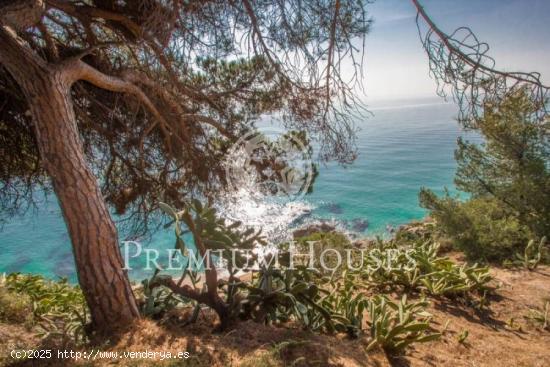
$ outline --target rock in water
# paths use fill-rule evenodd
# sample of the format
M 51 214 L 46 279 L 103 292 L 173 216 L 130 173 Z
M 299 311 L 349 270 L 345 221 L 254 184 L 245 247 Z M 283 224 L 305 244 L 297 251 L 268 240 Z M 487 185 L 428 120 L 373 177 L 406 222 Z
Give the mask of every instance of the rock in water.
M 333 214 L 342 214 L 343 212 L 343 210 L 340 204 L 334 203 L 329 203 L 327 204 L 322 206 L 322 208 Z
M 363 232 L 368 228 L 369 224 L 368 220 L 360 218 L 356 218 L 351 221 L 351 229 L 354 231 L 359 232 Z

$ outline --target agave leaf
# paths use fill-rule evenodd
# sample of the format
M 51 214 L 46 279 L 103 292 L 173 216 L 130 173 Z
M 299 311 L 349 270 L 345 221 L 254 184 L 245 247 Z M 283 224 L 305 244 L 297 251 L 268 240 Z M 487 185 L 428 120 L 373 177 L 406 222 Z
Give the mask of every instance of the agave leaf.
M 431 334 L 419 337 L 414 340 L 417 342 L 421 342 L 419 343 L 433 341 L 440 339 L 441 335 L 441 333 L 435 333 Z

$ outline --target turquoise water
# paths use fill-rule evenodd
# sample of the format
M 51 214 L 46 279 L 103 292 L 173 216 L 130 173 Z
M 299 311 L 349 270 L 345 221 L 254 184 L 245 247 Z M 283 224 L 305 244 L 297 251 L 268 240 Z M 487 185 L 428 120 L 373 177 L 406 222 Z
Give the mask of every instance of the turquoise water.
M 420 187 L 425 186 L 440 192 L 444 186 L 451 187 L 456 166 L 453 155 L 457 137 L 462 134 L 455 120 L 456 106 L 442 103 L 438 99 L 427 101 L 405 101 L 374 105 L 371 109 L 374 115 L 358 125 L 362 128 L 358 135 L 359 158 L 351 167 L 343 167 L 333 164 L 322 166 L 312 194 L 307 196 L 304 203 L 313 209 L 309 220 L 320 218 L 337 220 L 349 226 L 355 221 L 368 221 L 368 228 L 355 228 L 365 235 L 384 234 L 387 225 L 396 226 L 425 216 L 424 210 L 418 206 L 417 195 Z M 15 218 L 6 224 L 0 232 L 0 273 L 16 271 L 38 273 L 48 276 L 65 276 L 75 281 L 74 264 L 68 235 L 58 206 L 54 198 L 20 218 Z M 166 230 L 154 234 L 146 246 L 159 249 L 173 248 L 172 231 Z M 134 271 L 129 275 L 137 280 L 148 272 Z M 286 222 L 293 218 L 286 216 Z
M 375 115 L 364 123 L 358 137 L 359 159 L 347 169 L 331 163 L 322 169 L 313 193 L 306 199 L 318 206 L 313 213 L 319 217 L 350 221 L 361 219 L 368 220 L 367 234 L 384 234 L 387 225 L 396 226 L 425 216 L 425 211 L 419 207 L 417 198 L 420 187 L 427 187 L 441 193 L 446 186 L 453 190 L 453 179 L 456 167 L 454 156 L 457 136 L 466 134 L 460 130 L 455 118 L 457 107 L 453 104 L 446 104 L 437 102 L 413 103 L 402 102 L 397 106 L 373 107 L 372 111 Z

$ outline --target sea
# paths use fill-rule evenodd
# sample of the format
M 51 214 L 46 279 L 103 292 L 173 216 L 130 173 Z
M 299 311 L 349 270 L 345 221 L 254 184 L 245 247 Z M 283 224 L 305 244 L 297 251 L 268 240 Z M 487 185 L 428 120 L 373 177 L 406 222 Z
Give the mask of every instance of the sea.
M 356 121 L 358 157 L 352 165 L 344 166 L 334 163 L 318 163 L 319 174 L 314 183 L 312 192 L 296 201 L 281 203 L 238 200 L 232 208 L 224 208 L 243 223 L 263 228 L 265 235 L 278 240 L 291 236 L 293 228 L 321 221 L 329 222 L 356 237 L 388 236 L 391 230 L 405 223 L 425 217 L 427 213 L 418 203 L 418 192 L 421 187 L 427 187 L 439 193 L 446 187 L 452 192 L 456 192 L 453 183 L 456 166 L 454 155 L 457 138 L 462 135 L 471 140 L 478 139 L 473 134 L 463 131 L 456 120 L 457 105 L 436 98 L 382 101 L 370 103 L 368 107 L 371 113 Z M 36 273 L 52 278 L 65 277 L 74 282 L 76 277 L 73 255 L 69 238 L 57 201 L 53 195 L 25 215 L 12 218 L 0 228 L 0 274 L 13 272 Z M 162 251 L 174 247 L 173 229 L 161 229 L 143 238 L 140 247 Z M 149 275 L 153 271 L 140 268 L 139 263 L 130 272 L 131 279 L 138 280 Z M 137 245 L 125 245 L 124 251 L 130 256 L 137 253 Z M 131 233 L 121 233 L 121 241 L 131 237 Z

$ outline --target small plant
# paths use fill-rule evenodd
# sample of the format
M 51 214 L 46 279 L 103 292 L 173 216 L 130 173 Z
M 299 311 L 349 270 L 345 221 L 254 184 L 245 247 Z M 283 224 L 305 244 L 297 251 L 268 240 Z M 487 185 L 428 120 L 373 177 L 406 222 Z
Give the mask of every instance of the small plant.
M 508 328 L 510 330 L 518 332 L 522 332 L 522 327 L 520 323 L 517 323 L 515 318 L 513 317 L 512 317 L 508 319 L 506 323 L 506 328 Z
M 422 279 L 422 283 L 424 287 L 428 293 L 434 296 L 438 296 L 455 294 L 467 290 L 468 288 L 465 284 L 454 284 L 450 283 L 448 278 L 445 275 L 445 273 L 441 273 L 434 276 Z M 438 278 L 437 275 L 441 275 Z
M 480 297 L 476 300 L 474 300 L 473 299 L 472 304 L 478 311 L 482 311 L 487 308 L 489 302 L 487 298 L 487 293 L 486 289 Z
M 449 327 L 451 320 L 449 319 L 447 319 L 445 323 L 441 332 L 442 335 L 444 335 L 449 331 Z
M 467 329 L 463 329 L 457 336 L 457 341 L 458 343 L 463 345 L 465 344 L 467 339 L 469 335 L 469 331 Z
M 412 343 L 426 342 L 438 339 L 442 335 L 439 333 L 429 333 L 431 315 L 424 310 L 428 303 L 424 300 L 412 303 L 407 303 L 407 298 L 405 294 L 399 303 L 394 303 L 384 296 L 375 296 L 369 303 L 368 311 L 371 340 L 367 347 L 367 352 L 378 346 L 382 347 L 385 351 L 393 353 L 402 351 Z
M 544 235 L 537 246 L 535 246 L 535 240 L 530 240 L 524 250 L 523 254 L 516 253 L 516 263 L 522 266 L 526 269 L 530 271 L 535 270 L 541 261 L 543 249 L 546 242 L 546 238 Z
M 326 288 L 318 285 L 320 273 L 300 265 L 293 270 L 287 269 L 283 270 L 279 269 L 265 268 L 260 272 L 258 278 L 250 283 L 240 283 L 248 290 L 241 303 L 240 319 L 252 319 L 259 322 L 271 323 L 276 322 L 285 322 L 293 319 L 299 322 L 306 329 L 330 333 L 338 332 L 345 333 L 352 337 L 357 336 L 361 330 L 363 312 L 366 307 L 366 301 L 361 293 L 356 292 L 355 283 L 349 275 L 345 275 L 344 280 L 337 282 L 331 280 L 327 281 Z
M 332 329 L 332 324 L 330 320 L 330 311 L 317 303 L 320 289 L 310 278 L 312 275 L 309 270 L 304 267 L 298 267 L 294 270 L 285 270 L 268 268 L 261 271 L 256 281 L 249 284 L 242 284 L 248 291 L 241 304 L 241 318 L 246 319 L 251 318 L 256 321 L 269 323 L 276 322 L 284 322 L 293 318 L 302 324 L 306 328 L 312 330 Z
M 546 301 L 545 305 L 543 310 L 534 309 L 530 309 L 528 314 L 524 317 L 538 325 L 541 329 L 550 331 L 550 301 Z

